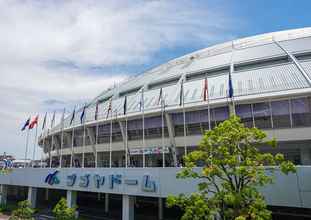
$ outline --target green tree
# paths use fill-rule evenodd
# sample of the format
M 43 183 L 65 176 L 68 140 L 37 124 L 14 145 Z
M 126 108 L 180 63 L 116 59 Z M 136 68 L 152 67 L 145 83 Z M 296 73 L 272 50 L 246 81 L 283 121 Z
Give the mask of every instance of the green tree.
M 33 220 L 34 208 L 33 210 L 30 206 L 30 203 L 26 200 L 24 201 L 20 201 L 18 204 L 18 208 L 12 212 L 12 217 L 11 215 L 10 220 Z
M 76 219 L 75 215 L 76 211 L 76 207 L 70 208 L 67 205 L 67 200 L 65 198 L 61 198 L 61 199 L 55 206 L 53 210 L 53 213 L 56 219 L 57 220 L 72 220 Z
M 167 202 L 168 207 L 177 206 L 185 210 L 181 220 L 211 220 L 215 219 L 224 220 L 266 220 L 271 219 L 271 212 L 267 209 L 267 205 L 263 196 L 258 189 L 273 182 L 274 171 L 278 170 L 285 174 L 296 171 L 294 164 L 285 160 L 282 154 L 273 155 L 269 153 L 263 153 L 259 152 L 258 147 L 265 145 L 276 147 L 276 139 L 268 140 L 266 134 L 261 130 L 257 128 L 247 128 L 241 123 L 239 118 L 235 116 L 231 116 L 230 118 L 217 126 L 212 130 L 206 132 L 197 150 L 184 157 L 185 163 L 185 167 L 177 175 L 178 178 L 194 178 L 199 180 L 198 187 L 198 191 L 189 195 L 169 196 Z M 196 168 L 198 164 L 204 165 L 202 169 Z

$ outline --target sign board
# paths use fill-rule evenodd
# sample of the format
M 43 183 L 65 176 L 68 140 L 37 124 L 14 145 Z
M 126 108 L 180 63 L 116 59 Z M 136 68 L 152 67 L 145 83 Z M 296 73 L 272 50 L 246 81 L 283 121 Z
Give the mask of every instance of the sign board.
M 163 150 L 163 147 L 158 147 L 144 148 L 146 149 L 140 148 L 135 148 L 129 149 L 130 156 L 131 155 L 143 155 L 144 152 L 145 155 L 156 154 L 162 154 L 164 149 L 164 153 L 169 153 L 169 148 L 165 146 Z

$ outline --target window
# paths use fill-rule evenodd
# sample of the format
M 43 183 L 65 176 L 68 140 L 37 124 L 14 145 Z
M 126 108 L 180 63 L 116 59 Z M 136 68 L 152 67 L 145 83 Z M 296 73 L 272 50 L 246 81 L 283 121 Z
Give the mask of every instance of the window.
M 218 124 L 229 118 L 229 109 L 226 105 L 225 107 L 223 107 L 211 109 L 211 126 L 212 128 L 216 126 Z
M 273 124 L 273 128 L 286 128 L 291 127 L 290 117 L 289 106 L 289 101 L 287 100 L 283 100 L 281 101 L 277 101 L 271 102 L 272 114 Z
M 306 126 L 310 126 L 311 124 L 311 118 L 310 103 L 310 99 L 308 98 L 298 98 L 296 99 L 292 99 L 291 102 L 292 118 L 292 122 L 294 127 Z
M 205 109 L 203 110 L 187 112 L 185 113 L 186 125 L 186 131 L 187 135 L 196 135 L 203 134 L 207 129 L 208 131 L 208 111 L 209 110 Z M 184 136 L 184 122 L 183 113 L 174 113 L 176 114 L 172 114 L 172 119 L 174 123 L 175 127 L 175 136 Z
M 236 109 L 236 113 L 238 117 L 239 116 L 246 127 L 253 127 L 253 121 L 252 108 L 251 104 L 245 104 L 241 105 L 237 105 L 235 111 Z
M 109 143 L 110 141 L 111 131 L 111 127 L 110 123 L 108 124 L 99 125 L 98 130 L 98 143 Z M 122 141 L 122 135 L 119 124 L 117 123 L 113 123 L 112 126 L 112 141 L 115 142 Z
M 194 124 L 188 124 L 187 127 L 187 135 L 197 135 L 202 134 L 202 132 L 201 128 L 200 123 L 196 123 Z
M 257 103 L 253 104 L 253 112 L 255 124 L 255 127 L 263 129 L 272 128 L 271 123 L 271 114 L 269 104 L 268 102 L 263 102 L 261 103 Z

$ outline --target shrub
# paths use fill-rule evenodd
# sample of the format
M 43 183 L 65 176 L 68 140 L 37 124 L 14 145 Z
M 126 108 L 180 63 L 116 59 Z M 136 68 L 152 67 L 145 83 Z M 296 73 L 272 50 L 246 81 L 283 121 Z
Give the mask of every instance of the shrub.
M 11 215 L 10 220 L 33 220 L 34 218 L 32 217 L 34 213 L 34 210 L 30 207 L 30 203 L 26 200 L 18 203 L 18 208 L 12 212 L 12 217 Z
M 76 214 L 76 207 L 70 208 L 67 205 L 67 200 L 64 198 L 62 198 L 55 206 L 53 210 L 53 213 L 56 219 L 57 220 L 72 220 L 76 219 L 75 212 Z

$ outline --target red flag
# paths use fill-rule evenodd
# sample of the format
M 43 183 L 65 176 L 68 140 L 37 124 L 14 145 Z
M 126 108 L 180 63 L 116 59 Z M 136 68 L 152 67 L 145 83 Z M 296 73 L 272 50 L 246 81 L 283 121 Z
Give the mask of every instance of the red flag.
M 203 93 L 203 97 L 204 101 L 207 101 L 208 97 L 208 83 L 207 78 L 205 78 L 204 83 Z
M 38 123 L 39 115 L 37 115 L 31 122 L 29 125 L 29 129 L 33 129 Z

